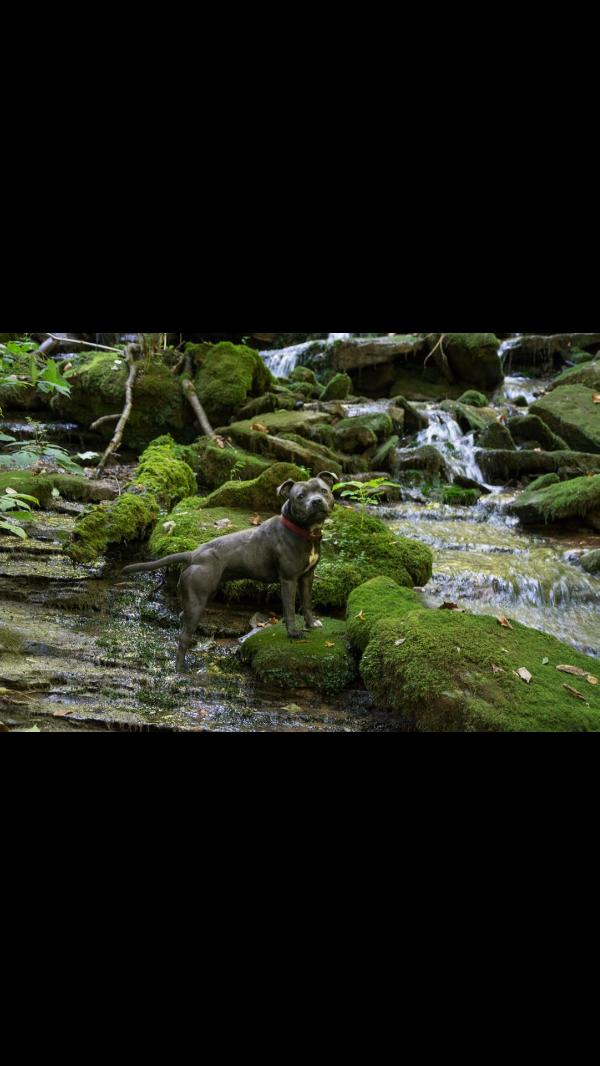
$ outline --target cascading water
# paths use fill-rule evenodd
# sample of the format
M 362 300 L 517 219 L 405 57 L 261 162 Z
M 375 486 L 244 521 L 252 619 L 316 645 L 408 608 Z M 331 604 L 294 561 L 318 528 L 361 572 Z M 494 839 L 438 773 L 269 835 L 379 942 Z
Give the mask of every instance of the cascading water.
M 258 353 L 267 367 L 276 377 L 288 377 L 297 365 L 302 365 L 302 355 L 316 344 L 325 348 L 337 341 L 351 338 L 354 334 L 348 333 L 330 333 L 325 341 L 309 341 L 286 347 L 281 349 L 263 350 Z
M 417 446 L 434 445 L 443 456 L 453 474 L 460 475 L 484 486 L 485 480 L 475 458 L 474 432 L 465 434 L 450 413 L 432 405 L 416 405 L 429 420 L 429 425 L 416 436 Z M 399 453 L 404 457 L 410 454 L 410 449 L 400 449 Z

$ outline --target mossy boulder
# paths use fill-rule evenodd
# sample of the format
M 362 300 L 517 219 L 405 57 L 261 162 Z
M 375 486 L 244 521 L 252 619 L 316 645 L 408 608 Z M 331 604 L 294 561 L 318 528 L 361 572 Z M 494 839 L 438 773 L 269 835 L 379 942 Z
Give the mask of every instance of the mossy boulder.
M 450 368 L 457 378 L 478 390 L 489 391 L 501 383 L 503 379 L 502 365 L 498 353 L 500 342 L 494 334 L 485 333 L 445 334 L 443 344 Z
M 451 475 L 446 461 L 437 449 L 432 445 L 423 445 L 416 448 L 408 448 L 396 451 L 394 461 L 394 474 L 399 477 L 407 471 L 419 471 L 429 480 L 440 480 L 451 481 Z
M 596 391 L 600 391 L 600 360 L 593 360 L 595 361 L 568 369 L 556 377 L 549 387 L 549 391 L 569 385 L 579 384 Z
M 363 515 L 349 508 L 337 506 L 324 526 L 320 561 L 316 568 L 313 589 L 313 600 L 316 606 L 341 608 L 345 606 L 350 591 L 370 578 L 380 576 L 390 577 L 400 585 L 410 588 L 414 585 L 423 586 L 431 579 L 433 555 L 425 545 L 407 538 L 395 536 L 381 520 L 371 515 Z
M 298 402 L 298 397 L 292 393 L 282 392 L 270 392 L 251 400 L 247 401 L 236 413 L 237 417 L 241 420 L 255 419 L 262 414 L 272 412 L 279 410 L 293 410 Z
M 324 456 L 322 444 L 315 445 L 311 437 L 314 427 L 331 421 L 332 416 L 321 412 L 281 411 L 261 416 L 259 420 L 234 423 L 224 431 L 239 446 L 250 452 L 257 452 L 266 457 L 282 462 L 287 462 L 306 467 L 314 476 L 324 469 L 331 469 L 338 477 L 342 471 L 342 462 L 340 458 L 328 458 L 325 466 L 322 465 Z
M 247 481 L 229 481 L 217 488 L 204 501 L 203 506 L 207 508 L 229 508 L 273 513 L 280 509 L 282 501 L 277 495 L 277 487 L 290 478 L 297 482 L 307 480 L 306 474 L 296 465 L 284 463 L 275 463 L 257 477 Z
M 210 437 L 201 437 L 192 446 L 180 446 L 177 450 L 178 457 L 185 458 L 198 475 L 199 481 L 210 489 L 214 489 L 231 479 L 232 469 L 236 468 L 237 476 L 245 481 L 255 478 L 268 469 L 271 464 L 270 460 L 229 444 L 222 448 Z
M 579 667 L 594 677 L 600 677 L 598 660 L 587 657 L 546 634 L 511 621 L 511 629 L 501 626 L 496 618 L 449 611 L 417 609 L 399 618 L 381 621 L 374 626 L 360 665 L 360 673 L 377 706 L 398 714 L 418 731 L 481 732 L 560 732 L 600 730 L 600 687 L 557 671 L 556 667 L 562 663 Z M 524 667 L 533 677 L 528 685 L 515 672 Z M 564 688 L 567 682 L 583 696 L 581 701 Z
M 488 399 L 485 394 L 482 393 L 475 390 L 468 390 L 461 395 L 458 399 L 458 402 L 467 405 L 482 408 L 488 406 Z
M 226 422 L 251 397 L 258 397 L 267 392 L 275 380 L 257 351 L 245 345 L 235 345 L 225 341 L 209 347 L 188 345 L 185 352 L 191 354 L 198 368 L 194 380 L 196 391 L 210 421 L 214 425 Z
M 582 384 L 563 385 L 537 400 L 530 408 L 530 414 L 538 415 L 542 421 L 548 425 L 552 431 L 566 441 L 569 447 L 584 452 L 600 453 L 600 404 L 594 403 L 594 391 Z
M 52 500 L 54 490 L 58 491 L 62 498 L 69 501 L 84 502 L 94 502 L 107 499 L 111 499 L 115 496 L 116 488 L 105 481 L 97 481 L 79 475 L 42 473 L 34 474 L 27 470 L 21 471 L 0 472 L 0 495 L 5 494 L 7 488 L 13 489 L 17 492 L 32 496 L 39 500 L 40 507 L 48 507 Z
M 193 425 L 188 406 L 183 396 L 179 380 L 163 362 L 142 362 L 139 367 L 133 391 L 133 408 L 124 430 L 123 441 L 126 446 L 134 448 L 143 447 L 156 437 L 162 428 L 181 435 L 184 430 L 191 434 Z M 71 393 L 69 397 L 56 398 L 55 407 L 58 412 L 86 426 L 103 416 L 121 413 L 125 400 L 125 385 L 128 375 L 127 362 L 116 354 L 93 353 L 80 362 L 70 378 Z M 106 441 L 111 439 L 115 429 L 116 420 L 99 426 L 98 432 Z
M 399 436 L 393 435 L 378 448 L 373 457 L 371 463 L 373 470 L 378 471 L 391 471 L 393 467 L 396 450 L 399 444 Z
M 326 386 L 322 394 L 321 399 L 325 402 L 332 400 L 344 400 L 351 392 L 353 387 L 352 380 L 346 373 L 338 373 L 333 376 Z
M 565 478 L 600 471 L 600 458 L 596 455 L 570 451 L 545 452 L 528 449 L 520 451 L 478 449 L 474 454 L 487 484 L 502 484 L 508 481 L 520 480 L 530 477 L 535 477 L 548 473 L 556 473 Z
M 332 423 L 333 416 L 325 412 L 298 410 L 279 410 L 272 412 L 265 412 L 255 419 L 237 421 L 224 428 L 227 434 L 244 446 L 248 447 L 246 442 L 250 441 L 253 445 L 247 450 L 254 451 L 260 450 L 259 443 L 266 429 L 268 434 L 279 436 L 285 433 L 294 433 L 304 437 L 310 438 L 315 427 L 324 424 Z M 252 426 L 264 427 L 255 431 Z
M 531 486 L 520 495 L 510 506 L 510 513 L 518 517 L 523 524 L 542 524 L 571 520 L 576 520 L 600 531 L 600 473 L 593 476 L 584 476 L 568 480 L 542 488 Z
M 270 625 L 245 640 L 242 645 L 241 656 L 244 661 L 250 662 L 253 670 L 264 683 L 275 685 L 289 692 L 309 687 L 324 693 L 333 694 L 344 688 L 357 677 L 357 666 L 349 646 L 344 622 L 332 619 L 323 619 L 323 627 L 305 631 L 301 640 L 290 640 L 282 623 Z M 304 624 L 299 620 L 299 629 Z
M 66 554 L 76 563 L 89 563 L 97 561 L 108 549 L 143 540 L 148 537 L 158 518 L 161 509 L 168 509 L 178 500 L 196 491 L 195 474 L 187 463 L 175 457 L 176 445 L 172 439 L 163 437 L 161 443 L 155 442 L 145 450 L 140 460 L 135 477 L 124 493 L 115 500 L 98 506 L 77 521 L 66 549 Z
M 429 423 L 427 417 L 422 414 L 402 395 L 397 395 L 392 398 L 392 406 L 404 410 L 404 431 L 408 434 L 414 434 L 426 429 Z
M 564 440 L 553 432 L 545 422 L 537 415 L 529 414 L 520 416 L 515 416 L 509 419 L 507 424 L 513 439 L 519 444 L 527 446 L 532 442 L 548 452 L 568 450 L 568 446 Z
M 349 424 L 353 420 L 344 420 L 346 424 L 336 427 L 336 431 L 335 440 L 337 449 L 348 454 L 359 454 L 368 450 L 374 451 L 377 445 L 377 437 L 373 430 L 363 424 Z
M 348 599 L 346 610 L 346 621 L 349 637 L 353 647 L 363 652 L 369 641 L 373 627 L 377 622 L 394 617 L 401 617 L 406 613 L 422 605 L 418 596 L 412 589 L 401 586 L 389 577 L 378 576 L 369 580 L 352 590 Z
M 480 490 L 473 488 L 463 488 L 459 486 L 453 485 L 443 488 L 441 495 L 441 499 L 442 503 L 452 506 L 468 507 L 476 505 L 482 494 Z
M 292 371 L 289 376 L 290 381 L 307 383 L 312 385 L 317 386 L 319 383 L 313 370 L 307 367 L 301 366 L 296 366 Z
M 488 425 L 481 435 L 479 442 L 480 446 L 485 449 L 515 450 L 516 446 L 510 431 L 502 422 L 495 422 Z
M 581 559 L 581 566 L 586 572 L 592 575 L 600 575 L 600 549 L 596 549 L 585 554 Z
M 458 382 L 450 383 L 439 375 L 431 377 L 421 368 L 407 366 L 397 368 L 393 381 L 390 387 L 388 395 L 396 401 L 399 394 L 408 401 L 419 402 L 437 402 L 449 397 L 456 400 L 464 391 L 464 383 Z

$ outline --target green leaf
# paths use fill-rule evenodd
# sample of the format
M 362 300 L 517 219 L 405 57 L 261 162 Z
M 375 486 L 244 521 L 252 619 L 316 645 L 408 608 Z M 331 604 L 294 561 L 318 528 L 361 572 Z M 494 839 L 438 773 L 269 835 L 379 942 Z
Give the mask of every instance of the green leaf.
M 27 539 L 27 535 L 25 531 L 20 526 L 4 521 L 0 520 L 0 529 L 3 529 L 17 536 L 22 539 Z
M 14 442 L 15 438 L 11 436 L 1 433 L 0 434 L 0 441 L 3 442 Z

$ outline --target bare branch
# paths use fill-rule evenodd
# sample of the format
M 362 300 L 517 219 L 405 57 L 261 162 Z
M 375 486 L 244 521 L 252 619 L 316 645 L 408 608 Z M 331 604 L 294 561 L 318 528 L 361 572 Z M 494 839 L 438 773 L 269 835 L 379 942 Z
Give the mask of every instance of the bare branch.
M 125 351 L 125 357 L 129 367 L 129 373 L 125 387 L 125 404 L 114 434 L 95 471 L 95 476 L 100 477 L 111 454 L 117 450 L 121 443 L 124 430 L 132 410 L 133 400 L 133 389 L 137 374 L 137 365 L 133 356 L 139 353 L 139 347 L 135 344 L 129 344 Z

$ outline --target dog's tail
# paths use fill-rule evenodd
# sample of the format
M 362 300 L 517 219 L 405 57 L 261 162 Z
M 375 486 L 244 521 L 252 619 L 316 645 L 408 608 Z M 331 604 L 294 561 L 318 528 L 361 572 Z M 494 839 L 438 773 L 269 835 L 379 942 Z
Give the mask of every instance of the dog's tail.
M 144 563 L 132 564 L 123 568 L 122 573 L 127 574 L 142 571 L 149 571 L 159 569 L 177 563 L 185 563 L 189 565 L 192 559 L 192 552 L 188 551 L 167 556 L 160 559 Z

